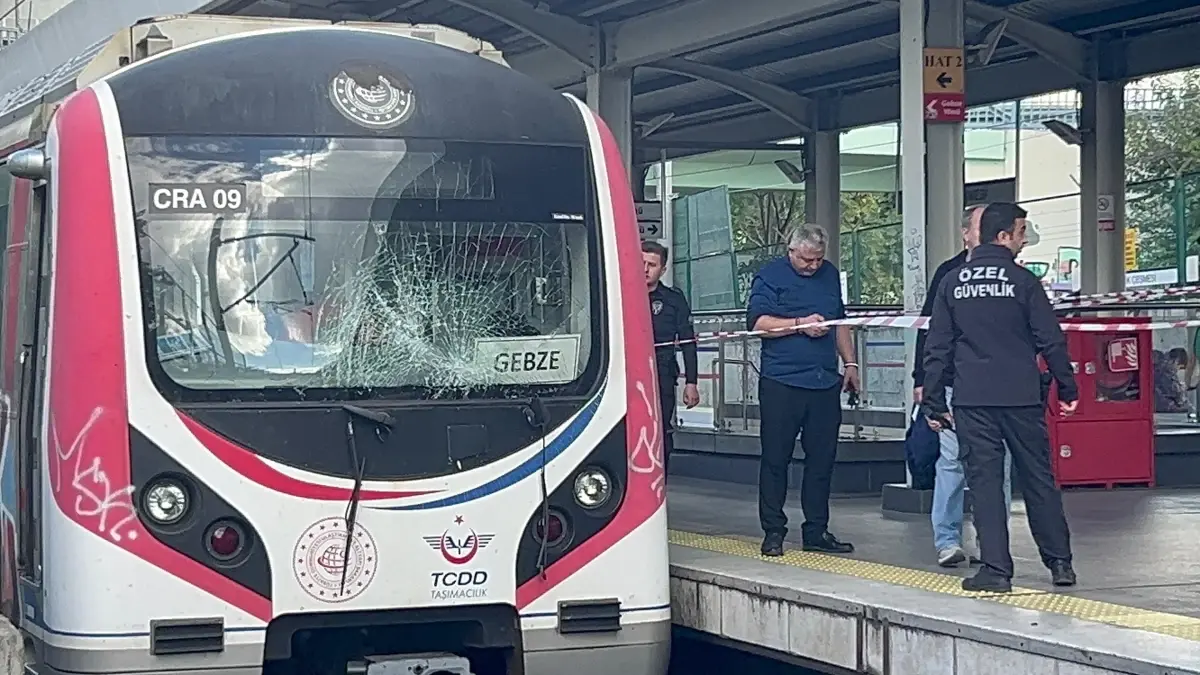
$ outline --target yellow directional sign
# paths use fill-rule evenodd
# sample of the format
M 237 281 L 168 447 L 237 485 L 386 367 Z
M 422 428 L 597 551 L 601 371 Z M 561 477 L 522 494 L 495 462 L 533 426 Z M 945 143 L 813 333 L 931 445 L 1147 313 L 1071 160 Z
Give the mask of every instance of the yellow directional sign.
M 925 94 L 964 94 L 964 50 L 959 48 L 924 48 L 923 53 L 923 90 Z
M 1136 228 L 1127 227 L 1124 232 L 1124 265 L 1125 271 L 1133 271 L 1137 269 L 1137 232 Z

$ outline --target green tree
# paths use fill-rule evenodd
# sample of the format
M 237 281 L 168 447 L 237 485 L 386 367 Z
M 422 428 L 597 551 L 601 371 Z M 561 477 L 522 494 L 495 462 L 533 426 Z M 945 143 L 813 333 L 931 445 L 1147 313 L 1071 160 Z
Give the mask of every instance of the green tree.
M 1200 175 L 1200 120 L 1200 71 L 1190 71 L 1180 75 L 1181 82 L 1154 81 L 1150 85 L 1152 93 L 1151 104 L 1144 110 L 1129 112 L 1126 122 L 1126 172 L 1129 183 L 1126 203 L 1127 226 L 1136 228 L 1138 235 L 1138 267 L 1142 269 L 1173 267 L 1176 263 L 1176 221 L 1183 222 L 1188 254 L 1197 253 L 1197 238 L 1200 233 Z M 1176 194 L 1176 178 L 1182 176 L 1182 194 Z
M 846 272 L 853 292 L 847 294 L 855 302 L 886 304 L 899 302 L 902 292 L 902 269 L 899 220 L 891 193 L 847 192 L 841 194 L 841 259 L 838 266 Z M 734 250 L 737 260 L 739 294 L 743 301 L 754 275 L 766 261 L 783 253 L 785 236 L 789 229 L 805 221 L 804 193 L 797 190 L 767 190 L 743 190 L 730 195 Z
M 842 270 L 847 273 L 848 296 L 852 302 L 866 304 L 895 304 L 901 302 L 903 291 L 902 232 L 899 215 L 896 211 L 894 194 L 874 192 L 844 192 L 841 196 L 841 248 Z
M 730 195 L 733 246 L 736 264 L 738 296 L 743 303 L 747 297 L 753 277 L 766 261 L 783 253 L 783 241 L 789 229 L 805 221 L 805 203 L 803 190 L 774 190 L 766 189 L 740 191 Z

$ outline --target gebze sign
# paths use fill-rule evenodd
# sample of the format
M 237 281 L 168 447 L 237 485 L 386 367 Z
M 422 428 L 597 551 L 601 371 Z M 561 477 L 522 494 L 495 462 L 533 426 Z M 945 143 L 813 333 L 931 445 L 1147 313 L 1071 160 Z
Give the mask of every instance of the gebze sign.
M 500 385 L 537 385 L 562 384 L 570 382 L 578 376 L 578 359 L 581 335 L 547 336 L 492 338 L 479 338 L 475 344 L 475 363 L 488 374 L 488 383 Z

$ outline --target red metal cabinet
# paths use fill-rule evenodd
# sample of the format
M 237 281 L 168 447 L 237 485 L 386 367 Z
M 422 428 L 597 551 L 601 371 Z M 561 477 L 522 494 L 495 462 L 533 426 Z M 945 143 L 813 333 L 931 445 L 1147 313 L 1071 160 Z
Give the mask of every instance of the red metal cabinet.
M 1154 409 L 1152 340 L 1150 331 L 1114 331 L 1099 332 L 1068 331 L 1068 347 L 1079 390 L 1079 404 L 1072 416 L 1060 416 L 1056 388 L 1052 391 L 1048 415 L 1052 465 L 1058 485 L 1079 485 L 1154 484 Z M 1087 318 L 1067 321 L 1077 323 L 1131 324 L 1149 322 L 1148 318 Z

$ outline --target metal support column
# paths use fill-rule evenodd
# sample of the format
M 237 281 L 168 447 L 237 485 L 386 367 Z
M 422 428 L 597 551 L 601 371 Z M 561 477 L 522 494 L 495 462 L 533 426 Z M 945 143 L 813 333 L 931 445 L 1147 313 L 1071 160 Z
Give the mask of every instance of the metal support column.
M 1081 161 L 1081 256 L 1082 260 L 1081 289 L 1084 294 L 1120 291 L 1124 289 L 1124 271 L 1123 250 L 1125 223 L 1125 181 L 1124 82 L 1093 82 L 1081 87 L 1082 103 L 1079 128 L 1082 136 Z
M 918 312 L 923 305 L 926 293 L 926 201 L 924 100 L 923 85 L 924 0 L 899 0 L 900 28 L 900 138 L 899 145 L 902 199 L 903 285 L 903 304 L 906 312 Z M 911 489 L 912 477 L 906 466 L 906 481 L 902 484 L 891 484 L 883 486 L 882 507 L 884 511 L 928 513 L 930 495 Z M 906 410 L 912 410 L 913 403 L 911 373 L 914 363 L 915 331 L 907 331 L 905 339 L 906 366 L 905 377 L 905 392 Z
M 964 189 L 964 123 L 939 122 L 926 125 L 927 212 L 926 247 L 926 272 L 929 277 L 943 261 L 959 253 L 962 248 L 961 229 Z M 926 46 L 961 49 L 964 45 L 964 0 L 929 0 L 929 13 L 926 28 Z
M 588 76 L 586 96 L 588 106 L 599 114 L 611 130 L 618 144 L 625 163 L 626 173 L 633 181 L 631 167 L 633 152 L 634 126 L 632 107 L 632 87 L 633 73 L 632 69 L 602 70 Z
M 669 286 L 673 286 L 674 252 L 674 242 L 673 175 L 673 163 L 667 159 L 667 152 L 664 148 L 660 153 L 660 159 L 658 165 L 658 198 L 662 205 L 662 228 L 661 237 L 662 241 L 672 252 L 672 258 L 668 262 L 662 281 Z
M 840 131 L 821 131 L 807 135 L 805 140 L 806 150 L 805 214 L 807 222 L 821 225 L 826 229 L 830 237 L 826 252 L 826 258 L 842 269 L 840 254 Z
M 903 303 L 906 312 L 918 312 L 923 305 L 927 285 L 925 251 L 926 207 L 925 134 L 923 86 L 924 0 L 900 0 L 900 138 L 903 241 L 904 250 Z

